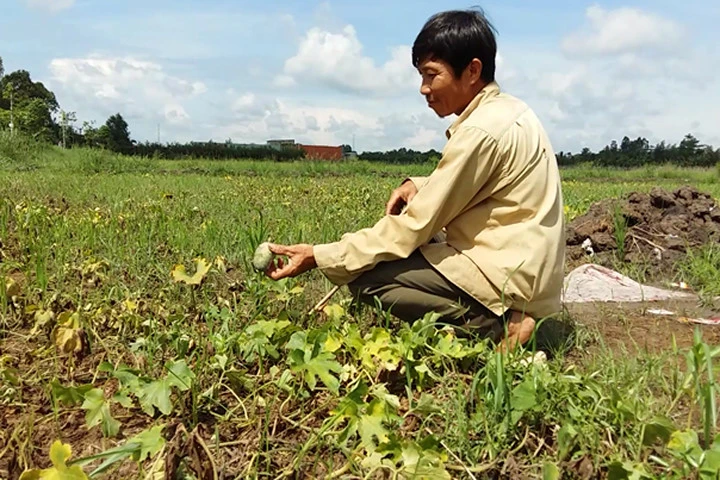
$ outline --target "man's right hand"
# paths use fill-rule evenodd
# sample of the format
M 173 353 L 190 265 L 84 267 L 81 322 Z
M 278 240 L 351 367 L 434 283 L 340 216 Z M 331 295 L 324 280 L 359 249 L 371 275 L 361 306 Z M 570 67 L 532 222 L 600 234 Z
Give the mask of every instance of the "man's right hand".
M 393 191 L 386 205 L 386 215 L 397 215 L 401 213 L 403 209 L 412 199 L 416 194 L 418 190 L 417 189 L 413 182 L 408 180 Z

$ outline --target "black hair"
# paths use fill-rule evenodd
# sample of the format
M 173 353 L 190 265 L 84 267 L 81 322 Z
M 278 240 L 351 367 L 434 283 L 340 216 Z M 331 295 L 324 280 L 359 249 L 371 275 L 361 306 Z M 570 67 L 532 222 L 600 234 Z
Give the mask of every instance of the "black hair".
M 412 48 L 412 58 L 413 66 L 417 68 L 420 63 L 428 59 L 433 59 L 445 61 L 451 66 L 456 77 L 459 77 L 473 58 L 478 58 L 482 63 L 482 69 L 481 78 L 487 82 L 494 81 L 495 75 L 497 46 L 494 28 L 482 11 L 474 10 L 453 10 L 437 13 L 429 18 L 416 38 Z

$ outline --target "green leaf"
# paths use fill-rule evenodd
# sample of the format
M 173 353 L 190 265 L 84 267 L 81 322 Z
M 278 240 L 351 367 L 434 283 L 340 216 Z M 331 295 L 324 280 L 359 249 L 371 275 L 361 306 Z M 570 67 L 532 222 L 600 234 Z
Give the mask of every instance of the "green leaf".
M 98 388 L 94 388 L 86 393 L 81 408 L 86 411 L 86 424 L 91 428 L 99 423 L 101 424 L 101 428 L 104 436 L 109 437 L 113 437 L 119 432 L 120 422 L 114 419 L 111 415 L 109 405 L 105 400 L 103 391 Z
M 83 458 L 79 463 L 88 463 L 100 458 L 107 459 L 90 474 L 94 477 L 107 470 L 114 464 L 131 457 L 136 461 L 143 461 L 146 457 L 154 455 L 161 450 L 165 443 L 164 439 L 160 434 L 165 425 L 159 425 L 139 433 L 130 439 L 122 445 L 95 455 Z
M 79 404 L 84 400 L 86 393 L 93 389 L 92 384 L 87 384 L 76 387 L 64 387 L 56 379 L 51 382 L 51 393 L 54 400 L 63 404 L 66 406 L 74 406 Z
M 75 465 L 67 467 L 66 462 L 71 457 L 72 451 L 71 446 L 67 444 L 63 444 L 60 440 L 56 440 L 52 445 L 50 451 L 50 457 L 53 467 L 41 470 L 35 469 L 24 471 L 19 480 L 89 480 L 88 476 L 84 473 L 80 466 Z
M 645 426 L 642 442 L 645 446 L 652 446 L 656 441 L 661 440 L 663 444 L 667 444 L 672 433 L 676 430 L 671 421 L 664 417 L 656 417 L 649 421 Z
M 162 414 L 169 415 L 172 411 L 172 404 L 170 398 L 171 393 L 169 380 L 167 378 L 147 383 L 138 388 L 137 393 L 141 407 L 146 414 L 153 417 L 155 412 L 154 407 L 157 407 Z
M 126 393 L 122 391 L 118 391 L 112 396 L 112 401 L 117 403 L 126 408 L 131 408 L 133 404 L 132 400 Z
M 375 384 L 370 391 L 370 392 L 374 397 L 385 402 L 387 407 L 389 407 L 395 411 L 400 408 L 400 400 L 398 396 L 389 393 L 386 388 L 385 384 Z
M 304 351 L 308 349 L 307 338 L 307 333 L 304 331 L 299 331 L 294 333 L 293 333 L 287 343 L 285 348 L 291 351 L 295 350 Z
M 667 445 L 668 449 L 681 455 L 689 455 L 693 457 L 699 456 L 702 452 L 699 445 L 699 441 L 697 433 L 693 430 L 687 430 L 681 431 L 679 430 L 672 433 L 670 437 L 670 440 Z
M 513 389 L 511 396 L 511 405 L 513 410 L 518 410 L 524 412 L 533 408 L 536 404 L 536 388 L 534 383 L 531 378 L 527 378 Z
M 128 389 L 131 391 L 135 391 L 140 387 L 139 372 L 130 368 L 125 366 L 121 366 L 116 370 L 113 371 L 113 375 L 119 382 L 122 388 Z
M 331 423 L 336 424 L 347 418 L 347 425 L 338 436 L 338 441 L 344 443 L 349 438 L 356 433 L 360 414 L 360 410 L 364 403 L 364 398 L 368 392 L 368 387 L 364 382 L 360 381 L 356 388 L 339 401 L 337 405 L 331 412 L 331 417 L 327 420 Z
M 718 478 L 718 472 L 720 472 L 720 451 L 713 450 L 705 451 L 705 457 L 703 462 L 699 468 L 699 474 L 701 479 L 714 480 Z
M 608 480 L 628 480 L 628 473 L 625 468 L 622 462 L 616 461 L 608 465 Z
M 129 444 L 138 444 L 139 448 L 138 452 L 133 455 L 133 459 L 140 462 L 144 461 L 146 458 L 151 457 L 158 453 L 165 444 L 165 439 L 160 435 L 165 425 L 160 425 L 144 431 L 138 434 L 129 440 L 128 441 Z
M 342 367 L 335 359 L 334 355 L 329 352 L 321 351 L 316 357 L 311 357 L 312 353 L 309 349 L 303 351 L 295 349 L 290 353 L 291 369 L 294 372 L 303 372 L 305 381 L 312 391 L 316 386 L 316 377 L 318 377 L 327 388 L 334 393 L 338 395 L 339 387 L 339 381 L 331 372 L 339 373 L 343 371 Z
M 568 423 L 561 427 L 557 434 L 557 438 L 559 446 L 559 458 L 563 460 L 570 451 L 571 451 L 575 444 L 574 440 L 578 433 L 572 424 Z
M 186 364 L 185 360 L 179 360 L 172 363 L 168 368 L 169 372 L 167 378 L 169 385 L 177 387 L 181 391 L 187 391 L 191 386 L 195 376 L 191 369 Z
M 378 445 L 388 441 L 388 430 L 382 425 L 385 418 L 385 402 L 379 399 L 374 399 L 367 408 L 367 413 L 360 416 L 358 424 L 358 428 L 360 435 L 362 445 L 369 451 L 375 450 L 376 445 L 375 438 Z
M 408 442 L 402 450 L 401 456 L 404 468 L 410 478 L 416 479 L 439 480 L 448 479 L 452 478 L 444 467 L 444 456 L 433 449 L 425 449 L 414 442 Z
M 411 411 L 412 413 L 416 413 L 422 415 L 427 415 L 433 413 L 439 413 L 443 414 L 444 410 L 441 403 L 436 398 L 429 394 L 423 392 L 418 400 L 413 407 Z
M 543 480 L 560 480 L 561 474 L 557 466 L 553 463 L 549 462 L 545 462 L 543 465 Z

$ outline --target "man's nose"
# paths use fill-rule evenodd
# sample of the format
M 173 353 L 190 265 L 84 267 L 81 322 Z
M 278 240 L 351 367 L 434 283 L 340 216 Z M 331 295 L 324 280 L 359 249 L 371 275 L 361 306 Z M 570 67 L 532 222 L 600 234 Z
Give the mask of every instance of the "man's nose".
M 424 82 L 422 84 L 421 82 L 420 93 L 425 96 L 426 96 L 430 94 L 431 92 L 431 90 L 428 84 Z

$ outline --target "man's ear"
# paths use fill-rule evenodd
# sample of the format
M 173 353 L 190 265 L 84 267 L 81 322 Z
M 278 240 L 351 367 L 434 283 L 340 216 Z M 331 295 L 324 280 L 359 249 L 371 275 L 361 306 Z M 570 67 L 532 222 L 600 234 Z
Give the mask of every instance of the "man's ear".
M 466 73 L 469 77 L 470 81 L 474 84 L 480 82 L 482 73 L 483 65 L 481 61 L 477 58 L 473 58 L 466 68 Z

